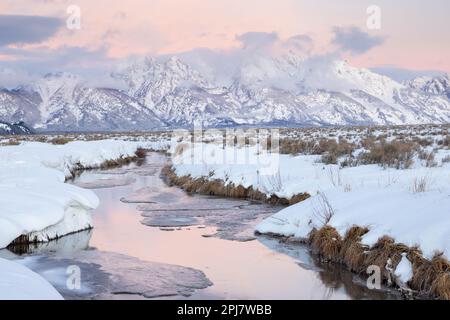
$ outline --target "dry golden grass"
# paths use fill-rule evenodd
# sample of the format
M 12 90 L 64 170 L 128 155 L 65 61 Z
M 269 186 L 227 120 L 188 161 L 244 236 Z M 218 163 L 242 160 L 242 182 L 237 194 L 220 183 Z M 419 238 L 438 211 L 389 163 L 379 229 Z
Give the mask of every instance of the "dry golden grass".
M 320 139 L 316 143 L 316 139 L 311 138 L 309 139 L 296 139 L 284 138 L 280 140 L 279 150 L 280 154 L 291 154 L 295 155 L 302 154 L 322 155 L 322 162 L 329 164 L 336 164 L 339 157 L 346 155 L 350 157 L 356 147 L 354 143 L 349 143 L 345 138 L 339 138 L 337 142 L 336 139 L 328 139 L 324 138 Z
M 392 277 L 391 271 L 387 269 L 387 265 L 394 270 L 402 259 L 402 254 L 406 253 L 413 266 L 413 278 L 408 283 L 411 289 L 419 293 L 428 295 L 433 298 L 450 300 L 450 262 L 441 254 L 437 254 L 431 261 L 424 258 L 420 250 L 416 247 L 410 248 L 403 244 L 398 244 L 391 238 L 386 236 L 379 239 L 375 245 L 369 248 L 361 244 L 361 237 L 368 232 L 368 229 L 354 226 L 348 230 L 343 240 L 337 231 L 333 227 L 325 226 L 318 230 L 314 229 L 309 236 L 309 243 L 313 252 L 317 254 L 323 261 L 341 263 L 348 267 L 352 271 L 364 274 L 368 267 L 374 265 L 379 267 L 382 271 L 382 277 L 384 282 L 392 285 L 392 282 L 388 282 Z
M 276 195 L 267 196 L 266 194 L 254 189 L 253 187 L 246 188 L 241 185 L 236 185 L 232 183 L 226 183 L 222 180 L 218 179 L 209 179 L 205 177 L 197 178 L 195 179 L 190 176 L 177 176 L 173 168 L 169 165 L 162 168 L 162 174 L 167 184 L 177 186 L 190 193 L 197 193 L 206 195 L 255 200 L 275 205 L 287 205 L 294 204 L 307 199 L 311 196 L 306 193 L 293 195 L 293 197 L 289 199 L 277 197 Z
M 315 151 L 316 146 L 316 142 L 312 140 L 306 140 L 283 138 L 284 139 L 280 139 L 279 146 L 279 150 L 280 154 L 290 154 L 294 155 L 303 154 L 313 154 Z
M 351 271 L 354 271 L 359 273 L 362 272 L 361 267 L 364 266 L 365 255 L 365 251 L 367 251 L 367 246 L 362 245 L 361 242 L 362 236 L 366 234 L 369 230 L 368 228 L 364 228 L 356 226 L 352 226 L 347 232 L 342 242 L 342 246 L 340 252 L 340 261 L 346 265 Z
M 357 145 L 350 143 L 344 138 L 339 138 L 338 142 L 334 139 L 320 139 L 317 152 L 322 155 L 322 162 L 326 164 L 336 164 L 339 157 L 346 155 L 351 156 Z
M 389 260 L 394 269 L 402 259 L 402 253 L 408 252 L 408 247 L 400 244 L 396 244 L 392 238 L 388 237 L 381 237 L 377 242 L 377 243 L 368 250 L 367 254 L 363 262 L 361 269 L 366 270 L 368 266 L 374 265 L 378 266 L 382 271 L 383 280 L 387 281 L 391 276 L 386 268 Z
M 433 297 L 450 300 L 450 262 L 441 254 L 436 254 L 431 261 L 425 259 L 419 254 L 415 252 L 415 253 L 409 255 L 409 259 L 413 261 L 413 277 L 410 283 L 412 288 L 419 291 L 424 292 Z
M 300 202 L 307 200 L 311 196 L 307 193 L 303 193 L 295 195 L 290 199 L 289 200 L 289 205 L 293 205 Z
M 136 158 L 138 157 L 122 157 L 122 158 L 111 160 L 107 160 L 103 162 L 100 166 L 101 169 L 105 169 L 109 168 L 116 167 L 128 164 L 138 159 Z M 89 169 L 87 168 L 82 168 L 85 169 Z
M 86 170 L 99 169 L 105 169 L 117 167 L 129 164 L 133 162 L 137 162 L 142 159 L 135 155 L 136 156 L 126 157 L 122 157 L 118 159 L 112 160 L 107 160 L 105 161 L 101 164 L 99 166 L 89 167 L 84 166 L 80 163 L 75 164 L 73 168 L 71 170 L 71 176 L 66 179 L 70 179 L 69 180 L 79 175 L 82 171 Z
M 333 261 L 337 262 L 339 258 L 342 245 L 342 239 L 338 232 L 333 228 L 329 226 L 326 226 L 318 230 L 316 229 L 312 230 L 309 236 L 309 242 L 314 252 L 318 254 L 324 261 Z
M 382 140 L 379 142 L 365 141 L 365 148 L 369 150 L 368 152 L 364 152 L 358 157 L 362 164 L 379 164 L 385 167 L 393 167 L 399 169 L 407 169 L 413 164 L 413 157 L 418 147 L 416 143 L 408 141 L 398 140 L 399 139 L 389 142 Z
M 439 297 L 446 300 L 450 300 L 450 272 L 445 272 L 447 273 L 439 273 L 435 280 L 433 282 L 431 288 L 431 292 L 435 297 Z
M 147 153 L 147 151 L 146 150 L 142 148 L 138 148 L 135 153 L 136 157 L 140 159 L 144 159 L 146 157 Z
M 4 145 L 15 146 L 20 144 L 21 142 L 20 140 L 16 139 L 10 139 L 5 143 L 4 144 Z
M 73 139 L 69 137 L 56 137 L 47 141 L 50 143 L 56 145 L 64 145 L 72 141 L 73 141 Z

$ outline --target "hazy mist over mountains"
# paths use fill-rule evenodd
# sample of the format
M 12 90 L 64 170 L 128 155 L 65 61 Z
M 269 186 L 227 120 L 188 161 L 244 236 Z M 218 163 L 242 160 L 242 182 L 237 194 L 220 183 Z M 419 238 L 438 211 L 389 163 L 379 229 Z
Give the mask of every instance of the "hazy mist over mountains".
M 282 47 L 281 54 L 266 54 L 278 49 L 271 45 L 261 51 L 261 43 L 266 39 L 257 39 L 259 46 L 252 48 L 253 38 L 243 50 L 220 54 L 208 49 L 200 49 L 173 56 L 146 57 L 133 59 L 117 65 L 111 73 L 100 81 L 65 72 L 51 73 L 41 77 L 30 77 L 28 83 L 15 88 L 4 85 L 0 90 L 0 120 L 13 123 L 23 121 L 37 130 L 65 131 L 102 130 L 147 130 L 191 126 L 195 123 L 201 123 L 207 127 L 250 125 L 259 126 L 386 125 L 429 123 L 445 123 L 450 121 L 450 102 L 449 75 L 425 76 L 401 82 L 366 69 L 354 68 L 334 55 L 314 56 L 304 58 L 285 48 L 293 45 L 289 40 L 276 46 Z M 5 69 L 0 72 L 4 79 L 26 79 L 26 75 Z M 307 46 L 307 39 L 297 39 L 297 46 Z

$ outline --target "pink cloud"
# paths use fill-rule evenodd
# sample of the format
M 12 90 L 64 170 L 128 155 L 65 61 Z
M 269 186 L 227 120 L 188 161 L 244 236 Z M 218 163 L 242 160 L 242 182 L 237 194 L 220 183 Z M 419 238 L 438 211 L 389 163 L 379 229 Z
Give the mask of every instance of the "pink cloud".
M 115 59 L 124 58 L 132 55 L 163 54 L 186 51 L 201 47 L 226 50 L 238 47 L 243 43 L 235 36 L 253 32 L 276 33 L 281 39 L 288 39 L 300 34 L 310 36 L 311 42 L 301 44 L 308 46 L 311 53 L 323 53 L 331 50 L 330 43 L 333 36 L 332 27 L 353 25 L 368 33 L 370 37 L 384 37 L 388 39 L 378 47 L 357 56 L 348 56 L 349 60 L 355 64 L 367 67 L 387 64 L 416 69 L 441 69 L 450 72 L 450 65 L 447 58 L 450 54 L 450 45 L 446 39 L 450 31 L 445 12 L 450 8 L 449 1 L 435 0 L 428 1 L 426 7 L 419 0 L 378 1 L 383 13 L 382 29 L 378 31 L 365 30 L 366 8 L 371 2 L 367 0 L 343 0 L 338 3 L 324 0 L 311 1 L 301 0 L 216 0 L 212 1 L 196 0 L 177 1 L 173 0 L 128 0 L 125 5 L 122 0 L 76 0 L 82 11 L 82 29 L 78 31 L 71 31 L 64 28 L 54 36 L 36 45 L 28 45 L 23 48 L 33 50 L 40 45 L 55 50 L 66 47 L 80 47 L 89 52 L 105 48 L 107 57 Z M 65 19 L 67 6 L 75 2 L 71 0 L 36 0 L 32 6 L 28 0 L 3 0 L 0 4 L 0 13 L 15 15 L 38 15 Z M 0 51 L 0 61 L 11 56 Z

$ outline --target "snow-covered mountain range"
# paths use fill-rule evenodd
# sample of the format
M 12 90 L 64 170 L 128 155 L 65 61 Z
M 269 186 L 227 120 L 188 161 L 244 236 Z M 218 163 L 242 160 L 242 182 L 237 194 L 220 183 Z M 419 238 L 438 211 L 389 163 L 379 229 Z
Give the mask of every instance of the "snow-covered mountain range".
M 31 134 L 32 130 L 26 126 L 23 122 L 15 123 L 12 124 L 0 121 L 0 135 L 22 135 Z
M 0 89 L 0 120 L 11 122 L 23 121 L 39 130 L 146 130 L 176 127 L 188 127 L 200 122 L 209 127 L 244 125 L 262 125 L 266 126 L 287 125 L 297 126 L 310 125 L 389 125 L 450 122 L 450 82 L 448 74 L 437 77 L 421 77 L 406 83 L 399 83 L 388 77 L 350 66 L 344 61 L 329 59 L 301 59 L 293 55 L 280 58 L 259 57 L 243 62 L 230 74 L 225 82 L 213 67 L 190 63 L 176 57 L 162 58 L 144 58 L 119 66 L 111 77 L 125 84 L 125 89 L 101 88 L 92 87 L 79 76 L 66 73 L 49 74 L 30 85 L 12 90 Z

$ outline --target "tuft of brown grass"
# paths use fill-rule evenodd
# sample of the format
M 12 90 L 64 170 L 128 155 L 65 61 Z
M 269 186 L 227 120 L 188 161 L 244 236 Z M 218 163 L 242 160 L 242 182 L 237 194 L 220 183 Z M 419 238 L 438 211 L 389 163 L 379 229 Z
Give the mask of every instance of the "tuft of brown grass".
M 336 229 L 330 226 L 325 226 L 320 229 L 313 229 L 309 236 L 308 242 L 311 246 L 312 250 L 324 261 L 329 262 L 336 262 L 344 264 L 352 271 L 362 274 L 364 274 L 368 267 L 374 265 L 379 267 L 382 272 L 382 280 L 389 285 L 394 285 L 392 278 L 392 272 L 396 269 L 402 258 L 402 254 L 406 252 L 408 260 L 412 262 L 413 268 L 413 277 L 408 283 L 411 289 L 434 298 L 450 300 L 450 262 L 441 254 L 436 254 L 430 261 L 424 258 L 421 251 L 416 247 L 411 248 L 403 244 L 396 243 L 392 238 L 386 236 L 379 239 L 375 245 L 369 248 L 361 244 L 361 237 L 368 232 L 368 229 L 356 226 L 351 227 L 346 233 L 345 237 L 342 239 Z
M 56 145 L 64 145 L 72 141 L 73 141 L 73 139 L 69 137 L 56 137 L 48 141 L 50 143 Z
M 172 166 L 168 165 L 162 169 L 162 174 L 167 184 L 177 186 L 189 193 L 197 193 L 206 195 L 255 200 L 275 205 L 288 205 L 297 203 L 307 199 L 311 196 L 307 193 L 297 194 L 289 199 L 279 197 L 275 195 L 268 196 L 264 193 L 251 187 L 246 188 L 241 185 L 236 185 L 232 183 L 226 183 L 225 181 L 218 179 L 209 179 L 206 177 L 202 177 L 194 179 L 190 176 L 177 176 Z
M 316 142 L 312 140 L 296 139 L 284 138 L 279 140 L 279 150 L 280 154 L 290 154 L 294 155 L 303 154 L 313 154 L 316 147 Z
M 345 138 L 341 138 L 337 141 L 334 139 L 321 139 L 319 142 L 318 148 L 315 153 L 322 155 L 322 162 L 326 164 L 337 164 L 338 158 L 343 156 L 347 156 L 351 158 L 353 152 L 356 148 L 355 144 L 348 142 Z
M 339 257 L 342 246 L 342 239 L 338 232 L 333 228 L 329 226 L 325 226 L 320 229 L 313 229 L 309 236 L 309 242 L 314 252 L 320 256 L 324 261 L 337 261 Z
M 384 167 L 393 167 L 399 169 L 405 169 L 410 168 L 413 163 L 413 157 L 417 149 L 417 144 L 412 142 L 397 139 L 390 142 L 383 140 L 379 142 L 367 141 L 366 142 L 365 148 L 369 150 L 360 154 L 359 159 L 363 164 L 378 164 Z
M 379 239 L 375 245 L 371 247 L 366 256 L 363 262 L 362 270 L 366 270 L 368 266 L 374 265 L 378 266 L 382 271 L 383 280 L 387 281 L 391 279 L 391 276 L 386 268 L 390 260 L 391 263 L 394 270 L 400 262 L 402 258 L 402 253 L 408 252 L 408 247 L 404 245 L 400 244 L 396 244 L 394 240 L 390 237 L 385 236 Z
M 295 195 L 293 197 L 289 199 L 289 205 L 293 205 L 300 202 L 307 200 L 311 196 L 307 193 L 303 193 Z
M 431 292 L 435 297 L 439 297 L 446 300 L 450 300 L 450 272 L 445 272 L 447 273 L 439 273 L 439 274 L 433 282 L 431 288 Z
M 430 296 L 442 299 L 450 300 L 450 263 L 441 253 L 436 255 L 429 261 L 425 259 L 420 255 L 415 253 L 409 255 L 409 259 L 413 261 L 413 277 L 411 281 L 411 286 L 416 290 L 427 293 Z
M 100 166 L 101 169 L 104 169 L 116 167 L 128 164 L 136 160 L 138 158 L 136 157 L 122 157 L 118 159 L 107 160 L 103 162 Z M 89 169 L 91 168 L 81 168 L 81 170 L 84 170 Z
M 138 148 L 135 153 L 136 157 L 140 159 L 144 159 L 146 156 L 147 155 L 147 151 L 143 148 Z
M 21 141 L 17 139 L 10 139 L 5 143 L 4 144 L 4 145 L 13 146 L 15 146 L 20 145 Z
M 351 156 L 357 145 L 348 142 L 345 138 L 331 139 L 323 138 L 316 142 L 316 139 L 300 139 L 284 138 L 280 140 L 279 149 L 281 154 L 290 154 L 294 155 L 303 154 L 307 154 L 322 155 L 322 162 L 329 164 L 336 164 L 339 157 L 346 155 Z
M 342 243 L 341 249 L 339 254 L 340 256 L 340 262 L 344 263 L 351 271 L 354 271 L 359 273 L 363 271 L 361 268 L 364 266 L 365 255 L 365 251 L 367 251 L 368 247 L 361 244 L 362 236 L 366 234 L 369 230 L 368 228 L 364 228 L 357 226 L 353 226 L 347 231 Z

